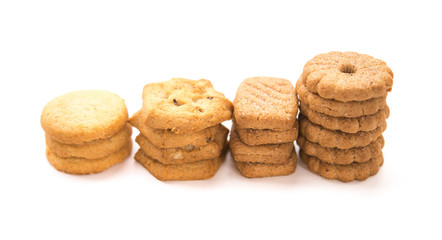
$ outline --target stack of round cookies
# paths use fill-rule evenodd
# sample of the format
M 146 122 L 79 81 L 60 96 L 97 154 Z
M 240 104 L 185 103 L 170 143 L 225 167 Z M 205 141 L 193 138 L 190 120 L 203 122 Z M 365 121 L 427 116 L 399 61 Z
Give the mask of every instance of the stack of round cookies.
M 289 80 L 269 77 L 256 77 L 246 79 L 241 83 L 237 91 L 234 103 L 234 117 L 230 139 L 230 146 L 236 167 L 243 176 L 251 178 L 289 175 L 295 171 L 297 158 L 293 143 L 297 139 L 298 133 L 298 123 L 296 119 L 298 109 L 298 105 L 295 90 Z
M 306 63 L 301 77 L 296 84 L 296 89 L 300 103 L 300 135 L 297 142 L 301 149 L 300 154 L 302 161 L 306 163 L 311 171 L 329 179 L 337 179 L 344 182 L 356 180 L 364 180 L 369 177 L 376 174 L 383 163 L 382 149 L 384 145 L 382 134 L 386 128 L 386 120 L 389 115 L 389 109 L 386 103 L 387 93 L 392 90 L 393 80 L 393 74 L 390 68 L 382 61 L 365 54 L 360 54 L 353 52 L 331 52 L 326 54 L 320 54 Z
M 113 165 L 121 162 L 130 154 L 132 147 L 132 142 L 131 137 L 132 131 L 131 127 L 127 122 L 128 115 L 125 103 L 118 95 L 106 91 L 90 90 L 85 91 L 76 91 L 58 97 L 49 102 L 42 111 L 41 120 L 41 124 L 45 132 L 46 142 L 47 147 L 46 152 L 47 159 L 57 170 L 68 173 L 75 174 L 89 174 L 103 171 Z
M 153 176 L 162 181 L 171 180 L 200 180 L 212 177 L 218 170 L 224 159 L 226 151 L 228 130 L 221 123 L 232 118 L 232 104 L 223 94 L 215 91 L 209 80 L 200 80 L 196 81 L 178 78 L 163 82 L 148 84 L 143 88 L 143 104 L 142 109 L 133 115 L 128 121 L 141 132 L 135 140 L 141 146 L 134 158 L 147 169 Z

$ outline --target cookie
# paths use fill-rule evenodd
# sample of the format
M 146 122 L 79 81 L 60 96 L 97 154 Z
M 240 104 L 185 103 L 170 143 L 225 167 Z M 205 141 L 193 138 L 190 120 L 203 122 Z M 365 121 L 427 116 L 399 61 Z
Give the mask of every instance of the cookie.
M 199 161 L 190 163 L 180 164 L 175 164 L 167 165 L 153 159 L 144 153 L 142 149 L 139 149 L 135 155 L 135 160 L 141 164 L 156 178 L 161 181 L 171 181 L 194 180 L 201 180 L 208 179 L 214 176 L 217 171 L 222 163 L 225 157 L 226 150 L 223 150 L 222 154 L 212 159 Z
M 315 157 L 307 155 L 301 148 L 300 155 L 301 159 L 308 167 L 311 171 L 320 175 L 325 178 L 330 179 L 336 179 L 343 182 L 350 182 L 354 180 L 362 181 L 378 173 L 380 166 L 382 166 L 384 160 L 383 158 L 383 154 L 381 153 L 377 156 L 363 163 L 354 163 L 347 165 L 343 165 L 326 163 Z
M 50 138 L 49 135 L 46 135 L 46 144 L 51 150 L 54 154 L 60 157 L 66 158 L 71 157 L 77 157 L 89 159 L 93 159 L 102 158 L 107 156 L 122 148 L 125 144 L 126 145 L 132 134 L 132 129 L 130 125 L 126 123 L 125 127 L 114 136 L 107 139 L 102 139 L 96 140 L 82 144 L 66 144 L 58 142 Z
M 388 125 L 384 124 L 375 129 L 376 130 L 366 132 L 348 133 L 343 132 L 334 130 L 330 130 L 310 122 L 304 115 L 300 115 L 299 119 L 300 125 L 300 132 L 309 142 L 317 143 L 322 146 L 330 148 L 347 149 L 357 147 L 363 147 L 368 145 L 382 135 Z
M 216 134 L 222 131 L 224 127 L 220 124 L 217 124 L 199 131 L 187 133 L 179 134 L 174 133 L 170 130 L 164 129 L 156 129 L 147 127 L 144 123 L 141 111 L 137 111 L 133 116 L 128 119 L 129 123 L 140 131 L 152 144 L 158 148 L 181 148 L 185 147 L 189 145 L 198 146 L 204 146 L 210 143 L 214 140 Z
M 391 91 L 393 83 L 393 73 L 384 61 L 372 57 L 366 54 L 359 54 L 355 52 L 329 52 L 331 53 L 319 54 L 305 64 L 301 78 L 304 84 L 311 93 L 316 93 L 321 97 L 327 99 L 332 99 L 345 102 L 352 101 L 364 101 L 369 99 L 382 97 Z
M 197 81 L 179 78 L 175 78 L 168 81 L 148 84 L 143 88 L 143 105 L 142 110 L 143 114 L 146 118 L 144 123 L 147 127 L 159 129 L 167 129 L 175 133 L 186 133 L 198 131 L 231 119 L 233 108 L 232 104 L 222 93 L 215 91 L 210 81 L 202 79 Z
M 344 165 L 346 164 L 350 164 L 354 162 L 365 162 L 369 160 L 374 157 L 378 156 L 382 151 L 384 144 L 384 138 L 381 136 L 373 142 L 368 145 L 364 147 L 359 147 L 347 149 L 330 148 L 324 147 L 316 143 L 309 142 L 304 136 L 300 134 L 298 138 L 297 142 L 301 149 L 308 155 L 317 157 L 323 162 L 340 164 Z
M 309 106 L 309 108 L 317 112 L 325 114 L 334 117 L 346 117 L 350 118 L 357 117 L 374 114 L 386 106 L 386 102 L 387 94 L 381 97 L 369 99 L 365 101 L 356 101 L 342 102 L 330 99 L 325 99 L 321 97 L 316 94 L 310 92 L 303 84 L 301 79 L 299 79 L 296 84 L 296 90 L 300 101 L 305 104 Z
M 241 83 L 237 91 L 235 99 L 233 102 L 234 106 L 234 117 L 239 128 L 266 129 L 293 129 L 295 126 L 295 121 L 298 109 L 296 92 L 290 81 L 285 79 L 268 77 L 255 77 L 246 79 Z
M 386 124 L 386 120 L 389 116 L 390 112 L 389 107 L 387 106 L 379 111 L 372 115 L 363 116 L 354 118 L 336 117 L 332 117 L 321 113 L 316 112 L 310 109 L 309 106 L 301 102 L 300 106 L 300 110 L 301 114 L 307 117 L 310 122 L 331 130 L 337 130 L 349 133 L 354 133 L 362 131 L 372 131 L 376 129 L 381 126 Z
M 295 172 L 297 164 L 297 157 L 294 148 L 289 159 L 290 160 L 283 164 L 270 164 L 256 163 L 244 162 L 234 161 L 236 167 L 241 174 L 242 175 L 248 178 L 258 178 L 276 176 L 280 176 L 289 175 Z
M 227 128 L 223 127 L 223 130 L 218 133 L 215 137 L 213 141 L 206 145 L 198 147 L 192 145 L 188 145 L 183 148 L 158 148 L 153 145 L 148 139 L 141 134 L 136 137 L 136 141 L 140 146 L 143 151 L 152 158 L 164 164 L 181 164 L 185 163 L 194 162 L 206 159 L 211 159 L 219 156 L 226 141 L 228 130 Z
M 82 91 L 77 91 L 65 94 L 54 99 L 47 104 L 44 108 L 41 115 L 41 124 L 46 134 L 56 141 L 68 144 L 81 144 L 86 142 L 90 142 L 94 140 L 110 138 L 123 128 L 126 122 L 128 115 L 125 103 L 118 95 L 106 91 L 94 90 L 84 90 Z
M 240 128 L 236 125 L 234 117 L 232 121 L 235 126 L 236 126 L 236 130 L 239 137 L 241 141 L 248 145 L 255 145 L 274 144 L 292 142 L 296 140 L 298 135 L 298 121 L 295 122 L 294 128 L 286 130 L 280 130 L 262 129 Z
M 283 164 L 287 162 L 289 158 L 293 148 L 293 143 L 271 144 L 252 146 L 247 145 L 242 142 L 239 137 L 235 130 L 233 125 L 230 137 L 230 148 L 233 156 L 236 161 L 241 162 L 253 162 L 257 163 L 278 164 Z
M 48 146 L 46 150 L 46 155 L 48 160 L 53 167 L 59 171 L 71 174 L 79 175 L 97 173 L 101 172 L 112 166 L 121 162 L 130 155 L 132 148 L 132 142 L 130 139 L 127 144 L 120 149 L 108 156 L 101 158 L 94 159 L 90 159 L 75 157 L 69 157 L 65 158 L 57 156 Z

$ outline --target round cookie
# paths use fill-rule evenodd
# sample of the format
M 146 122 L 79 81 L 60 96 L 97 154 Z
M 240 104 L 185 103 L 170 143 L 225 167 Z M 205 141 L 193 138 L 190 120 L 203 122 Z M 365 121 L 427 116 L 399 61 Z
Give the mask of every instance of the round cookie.
M 309 142 L 304 136 L 300 135 L 297 141 L 299 147 L 303 149 L 307 155 L 318 157 L 317 158 L 324 162 L 331 163 L 346 165 L 356 162 L 365 162 L 369 160 L 374 157 L 378 156 L 382 151 L 384 144 L 384 138 L 381 136 L 373 142 L 368 145 L 364 147 L 359 147 L 355 148 L 345 149 L 330 148 L 324 147 L 316 143 Z
M 316 93 L 323 98 L 328 99 L 333 99 L 344 102 L 353 101 L 363 101 L 384 96 L 387 92 L 391 91 L 393 83 L 393 73 L 383 60 L 376 59 L 369 55 L 365 54 L 359 54 L 355 52 L 329 52 L 331 53 L 319 54 L 305 64 L 301 78 L 304 84 L 311 93 Z
M 89 159 L 74 157 L 63 158 L 58 156 L 48 147 L 46 149 L 46 155 L 48 160 L 53 167 L 59 171 L 71 174 L 79 175 L 97 173 L 101 172 L 112 166 L 121 162 L 130 155 L 132 148 L 132 142 L 133 141 L 129 140 L 126 145 L 112 154 L 103 158 L 93 159 Z
M 66 144 L 58 142 L 50 138 L 49 135 L 46 135 L 46 144 L 57 156 L 65 158 L 72 157 L 77 157 L 89 159 L 93 159 L 102 158 L 110 155 L 123 147 L 129 141 L 131 137 L 132 131 L 130 124 L 125 124 L 125 127 L 114 136 L 106 139 L 101 139 L 81 144 Z
M 378 173 L 380 166 L 382 166 L 384 161 L 382 153 L 375 157 L 363 163 L 354 163 L 347 165 L 343 165 L 326 163 L 315 157 L 307 155 L 301 148 L 300 153 L 301 159 L 308 167 L 311 171 L 320 175 L 325 178 L 330 179 L 336 179 L 343 182 L 350 182 L 354 180 L 362 181 Z
M 331 130 L 322 127 L 311 122 L 304 116 L 300 115 L 299 119 L 300 125 L 300 133 L 309 141 L 320 145 L 325 147 L 332 148 L 347 149 L 357 147 L 363 147 L 368 145 L 382 135 L 388 125 L 384 124 L 372 131 L 352 133 L 346 133 L 341 131 Z
M 337 130 L 342 131 L 348 133 L 356 133 L 362 131 L 372 131 L 383 125 L 386 125 L 386 120 L 389 116 L 390 112 L 389 107 L 387 106 L 379 111 L 372 115 L 363 116 L 354 118 L 336 117 L 332 117 L 322 113 L 319 113 L 310 109 L 308 105 L 301 103 L 300 106 L 300 110 L 301 114 L 307 117 L 310 122 L 331 130 Z
M 125 103 L 118 95 L 107 91 L 95 90 L 83 90 L 71 92 L 55 98 L 46 105 L 43 110 L 41 116 L 41 124 L 46 134 L 56 141 L 68 144 L 80 144 L 99 139 L 105 139 L 115 135 L 119 131 L 121 130 L 126 122 L 128 115 Z
M 354 101 L 344 102 L 338 101 L 331 99 L 325 99 L 321 97 L 316 94 L 312 93 L 306 88 L 301 79 L 299 79 L 296 84 L 296 89 L 300 102 L 301 102 L 307 105 L 313 110 L 317 112 L 322 113 L 334 117 L 344 117 L 351 118 L 374 114 L 386 106 L 386 101 L 387 95 L 378 98 L 374 98 L 364 101 Z

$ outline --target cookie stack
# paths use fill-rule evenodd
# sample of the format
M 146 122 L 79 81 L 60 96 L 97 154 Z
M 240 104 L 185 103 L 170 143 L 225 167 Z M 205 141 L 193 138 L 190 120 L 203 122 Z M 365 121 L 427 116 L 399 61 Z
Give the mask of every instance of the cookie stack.
M 230 147 L 235 164 L 240 173 L 246 177 L 252 178 L 289 175 L 295 171 L 297 158 L 293 143 L 297 139 L 298 133 L 298 123 L 296 119 L 298 108 L 298 102 L 296 96 L 295 90 L 289 80 L 269 77 L 256 77 L 246 79 L 241 83 L 237 91 L 234 103 L 234 116 L 230 138 Z
M 376 174 L 383 163 L 382 149 L 384 145 L 382 134 L 386 128 L 386 120 L 389 115 L 389 109 L 386 103 L 387 93 L 392 90 L 393 74 L 390 68 L 382 61 L 365 54 L 360 54 L 353 52 L 331 52 L 326 54 L 321 54 L 306 63 L 301 77 L 296 84 L 296 89 L 300 102 L 300 114 L 299 119 L 300 135 L 297 142 L 301 149 L 300 154 L 302 161 L 306 163 L 311 171 L 329 179 L 337 179 L 344 182 L 356 180 L 364 180 Z
M 45 132 L 46 142 L 46 155 L 48 160 L 57 170 L 72 174 L 88 174 L 101 172 L 113 165 L 121 162 L 130 154 L 132 147 L 131 135 L 132 131 L 131 126 L 127 122 L 128 115 L 125 103 L 118 95 L 106 91 L 90 90 L 85 91 L 76 91 L 58 97 L 49 102 L 44 108 L 41 115 L 41 124 Z
M 135 140 L 141 146 L 134 158 L 147 169 L 153 176 L 162 181 L 173 180 L 200 180 L 210 178 L 217 172 L 225 157 L 227 142 L 228 129 L 223 126 L 221 122 L 231 119 L 233 106 L 231 102 L 221 93 L 215 91 L 209 80 L 199 80 L 197 81 L 178 78 L 167 81 L 149 84 L 143 88 L 143 104 L 142 109 L 133 115 L 128 121 L 141 132 Z

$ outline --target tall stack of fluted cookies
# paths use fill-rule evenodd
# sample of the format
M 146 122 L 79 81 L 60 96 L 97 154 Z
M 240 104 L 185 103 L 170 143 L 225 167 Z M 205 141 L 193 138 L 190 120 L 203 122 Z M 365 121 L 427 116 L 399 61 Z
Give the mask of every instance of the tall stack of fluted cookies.
M 227 136 L 229 131 L 221 123 L 232 118 L 233 105 L 222 93 L 215 91 L 209 80 L 200 80 L 196 81 L 178 78 L 169 81 L 147 84 L 143 90 L 143 107 L 130 118 L 129 122 L 140 131 L 135 141 L 141 146 L 134 159 L 141 164 L 156 178 L 161 181 L 174 180 L 199 180 L 211 178 L 217 171 L 224 160 L 227 147 Z
M 48 103 L 44 108 L 41 115 L 41 124 L 45 132 L 46 142 L 46 155 L 48 160 L 57 170 L 72 174 L 86 174 L 97 173 L 103 171 L 111 166 L 121 162 L 131 153 L 132 145 L 131 135 L 132 131 L 131 127 L 127 122 L 128 115 L 125 103 L 118 95 L 106 91 L 94 90 L 82 90 L 73 92 L 57 97 Z
M 390 68 L 382 61 L 365 54 L 360 54 L 353 52 L 332 52 L 318 55 L 305 64 L 301 77 L 296 84 L 296 88 L 300 103 L 300 110 L 299 123 L 300 135 L 297 142 L 301 149 L 300 154 L 302 161 L 306 163 L 310 170 L 328 179 L 337 179 L 344 182 L 356 180 L 364 180 L 376 174 L 383 163 L 382 149 L 384 145 L 382 134 L 386 128 L 386 120 L 389 115 L 389 109 L 386 103 L 387 93 L 392 90 L 393 80 L 393 74 Z
M 237 91 L 234 103 L 234 116 L 230 138 L 230 147 L 234 161 L 236 167 L 243 176 L 250 178 L 277 176 L 288 175 L 294 172 L 296 168 L 297 158 L 293 143 L 297 139 L 298 133 L 298 124 L 296 117 L 298 110 L 298 103 L 295 90 L 292 84 L 286 79 L 266 77 L 255 77 L 246 79 L 241 83 Z

